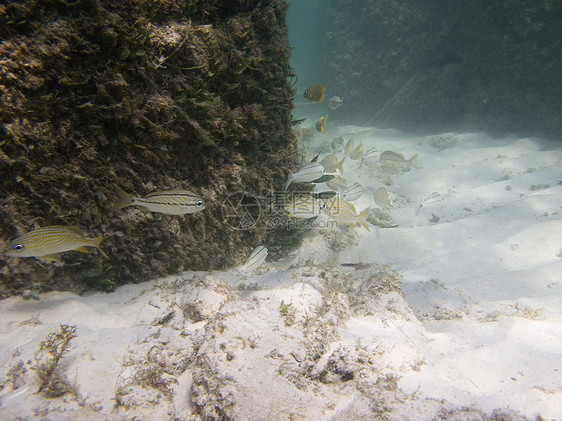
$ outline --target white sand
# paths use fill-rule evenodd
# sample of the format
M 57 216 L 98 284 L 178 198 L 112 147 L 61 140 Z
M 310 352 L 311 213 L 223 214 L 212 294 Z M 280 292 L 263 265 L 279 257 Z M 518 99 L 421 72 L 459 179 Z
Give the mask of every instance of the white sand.
M 120 288 L 112 294 L 98 293 L 82 297 L 67 293 L 48 293 L 33 301 L 15 297 L 0 302 L 0 419 L 175 419 L 184 420 L 233 418 L 243 420 L 485 419 L 495 411 L 510 419 L 562 419 L 562 146 L 534 139 L 491 139 L 481 134 L 446 134 L 428 137 L 405 136 L 393 131 L 372 130 L 359 136 L 365 147 L 419 155 L 422 168 L 387 176 L 377 169 L 358 169 L 359 162 L 346 159 L 344 177 L 364 184 L 366 192 L 356 203 L 357 209 L 376 208 L 372 193 L 384 184 L 394 205 L 388 211 L 397 228 L 353 228 L 346 226 L 310 232 L 301 250 L 281 262 L 267 262 L 257 275 L 245 277 L 231 272 L 195 273 Z M 73 391 L 52 399 L 39 392 L 38 366 L 49 359 L 35 360 L 41 342 L 61 324 L 74 325 L 78 332 L 54 373 L 69 384 Z M 327 150 L 330 138 L 340 134 L 348 138 L 353 127 L 339 127 L 317 137 L 309 154 Z M 421 199 L 436 190 L 444 201 L 428 204 L 415 215 Z M 340 263 L 361 263 L 347 268 Z

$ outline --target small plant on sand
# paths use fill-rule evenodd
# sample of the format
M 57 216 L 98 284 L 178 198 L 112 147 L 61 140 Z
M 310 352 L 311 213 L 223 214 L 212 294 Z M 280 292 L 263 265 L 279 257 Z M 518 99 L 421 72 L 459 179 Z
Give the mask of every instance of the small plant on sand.
M 35 355 L 36 369 L 40 383 L 38 392 L 43 392 L 47 397 L 52 398 L 57 397 L 69 392 L 75 392 L 73 387 L 66 378 L 61 377 L 59 365 L 62 358 L 65 354 L 69 352 L 71 340 L 76 337 L 76 326 L 60 325 L 58 332 L 53 332 L 48 334 L 45 340 L 41 342 L 39 349 Z

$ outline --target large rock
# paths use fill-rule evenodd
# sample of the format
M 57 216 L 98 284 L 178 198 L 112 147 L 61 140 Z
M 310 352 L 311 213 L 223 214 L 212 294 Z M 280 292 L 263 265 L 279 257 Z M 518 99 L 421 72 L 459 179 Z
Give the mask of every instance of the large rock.
M 103 235 L 102 249 L 111 257 L 108 261 L 98 254 L 64 253 L 62 267 L 31 258 L 0 257 L 0 297 L 27 290 L 112 288 L 118 284 L 139 281 L 184 270 L 213 270 L 237 263 L 257 245 L 274 241 L 261 220 L 245 229 L 233 229 L 224 215 L 223 203 L 232 193 L 246 191 L 258 200 L 282 185 L 288 167 L 295 164 L 296 146 L 290 123 L 293 89 L 287 78 L 290 74 L 285 1 L 155 1 L 115 2 L 107 0 L 9 2 L 0 6 L 0 99 L 0 249 L 4 249 L 9 241 L 24 232 L 47 225 L 79 225 L 91 236 Z M 156 214 L 132 207 L 112 212 L 117 187 L 142 196 L 156 190 L 182 188 L 199 193 L 206 202 L 206 209 L 196 214 L 180 216 Z

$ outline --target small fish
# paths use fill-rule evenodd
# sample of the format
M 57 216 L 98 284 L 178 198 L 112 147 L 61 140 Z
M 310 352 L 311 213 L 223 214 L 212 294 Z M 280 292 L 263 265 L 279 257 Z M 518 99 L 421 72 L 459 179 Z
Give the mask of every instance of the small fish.
M 361 142 L 360 144 L 351 151 L 349 155 L 350 159 L 355 160 L 357 160 L 362 159 L 363 153 L 363 146 Z
M 114 211 L 130 206 L 140 206 L 150 211 L 172 215 L 179 215 L 189 213 L 195 213 L 205 209 L 205 203 L 200 197 L 189 191 L 179 189 L 154 192 L 142 197 L 136 197 L 119 188 L 117 189 L 118 199 L 113 208 Z
M 364 227 L 369 231 L 370 231 L 366 221 L 370 213 L 369 209 L 359 214 L 355 208 L 354 205 L 343 199 L 338 197 L 335 197 L 327 202 L 324 212 L 339 223 L 346 223 L 355 226 L 358 224 Z
M 415 168 L 420 168 L 416 162 L 418 156 L 417 154 L 408 160 L 403 154 L 388 150 L 383 152 L 380 156 L 380 161 L 383 166 L 393 167 L 398 169 L 407 170 L 411 166 Z
M 314 103 L 321 103 L 323 100 L 325 96 L 326 89 L 323 85 L 319 84 L 312 86 L 305 90 L 304 94 L 304 98 Z
M 326 182 L 326 184 L 330 189 L 341 192 L 345 191 L 348 187 L 347 182 L 344 178 L 338 175 L 337 175 L 331 180 Z
M 337 96 L 332 96 L 334 97 L 331 97 L 328 104 L 330 109 L 334 110 L 339 108 L 339 107 L 343 105 L 343 99 Z
M 44 257 L 51 260 L 60 261 L 57 254 L 68 251 L 74 250 L 86 253 L 90 252 L 84 247 L 96 247 L 105 258 L 109 257 L 100 249 L 100 244 L 102 240 L 102 236 L 95 238 L 86 237 L 83 232 L 79 227 L 71 226 L 47 226 L 24 234 L 10 242 L 5 252 L 6 255 L 17 257 Z
M 434 203 L 441 202 L 443 201 L 441 194 L 437 192 L 433 192 L 424 199 L 421 200 L 420 204 L 416 210 L 415 215 L 416 216 L 419 214 L 422 208 Z
M 374 194 L 374 198 L 375 202 L 381 209 L 385 209 L 385 210 L 390 208 L 390 201 L 387 190 L 383 187 L 380 187 Z
M 332 139 L 331 143 L 331 147 L 334 153 L 338 153 L 342 151 L 343 149 L 344 144 L 344 140 L 343 137 L 340 136 L 333 139 Z
M 318 120 L 315 125 L 316 129 L 318 132 L 325 133 L 325 124 L 328 117 L 328 115 L 325 115 Z
M 354 134 L 352 134 L 352 136 L 349 140 L 345 145 L 344 149 L 346 156 L 349 156 L 354 148 L 354 142 L 353 137 L 354 139 Z
M 244 264 L 237 269 L 238 272 L 243 274 L 251 272 L 259 267 L 265 260 L 268 254 L 268 250 L 265 246 L 261 245 L 253 250 L 248 258 Z
M 343 192 L 342 197 L 345 200 L 350 202 L 359 199 L 362 195 L 364 191 L 363 187 L 360 183 L 356 182 L 348 189 Z
M 325 183 L 335 178 L 335 175 L 333 174 L 325 174 L 319 178 L 315 180 L 312 180 L 311 183 L 319 184 L 320 183 Z
M 314 143 L 314 127 L 310 126 L 312 127 L 304 128 L 302 128 L 301 133 L 301 138 L 302 142 L 310 142 Z
M 342 158 L 340 162 L 335 154 L 330 154 L 323 158 L 320 162 L 323 166 L 324 168 L 327 173 L 333 173 L 337 171 L 335 170 L 339 170 L 342 175 L 344 171 L 343 168 L 343 164 L 345 160 L 346 157 Z
M 285 191 L 292 182 L 310 182 L 319 178 L 324 175 L 324 168 L 321 163 L 317 162 L 312 162 L 307 164 L 300 169 L 294 173 L 290 172 L 285 185 Z
M 361 168 L 363 164 L 367 165 L 369 167 L 374 167 L 378 162 L 379 157 L 380 159 L 380 155 L 378 152 L 377 148 L 371 148 L 364 153 L 361 161 L 360 168 Z
M 310 196 L 300 196 L 285 202 L 284 208 L 287 213 L 292 217 L 304 219 L 308 219 L 319 216 L 324 206 L 321 201 L 314 197 Z
M 291 122 L 292 126 L 296 126 L 301 124 L 308 118 L 303 118 L 301 119 L 292 120 Z

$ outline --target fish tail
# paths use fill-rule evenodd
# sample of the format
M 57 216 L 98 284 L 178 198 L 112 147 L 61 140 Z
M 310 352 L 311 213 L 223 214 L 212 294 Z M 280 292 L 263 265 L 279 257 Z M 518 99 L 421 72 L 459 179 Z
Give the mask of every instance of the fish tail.
M 344 173 L 343 164 L 346 158 L 346 157 L 345 155 L 339 163 L 338 162 L 337 169 L 339 169 L 341 173 L 342 174 Z
M 292 183 L 294 176 L 292 172 L 290 172 L 287 179 L 284 190 L 287 190 L 290 184 Z
M 370 213 L 370 209 L 367 209 L 367 210 L 361 213 L 358 218 L 358 223 L 368 230 L 369 232 L 370 230 L 366 221 Z
M 114 205 L 113 207 L 113 211 L 117 211 L 125 207 L 130 206 L 132 205 L 133 201 L 133 196 L 122 189 L 118 187 L 117 188 L 117 200 Z
M 408 163 L 413 167 L 417 169 L 421 168 L 421 164 L 419 163 L 418 154 L 415 154 L 412 158 L 408 160 Z
M 104 237 L 100 235 L 99 237 L 93 239 L 93 243 L 94 247 L 96 247 L 102 256 L 103 256 L 107 259 L 109 259 L 108 255 L 100 248 L 100 245 L 103 238 Z

